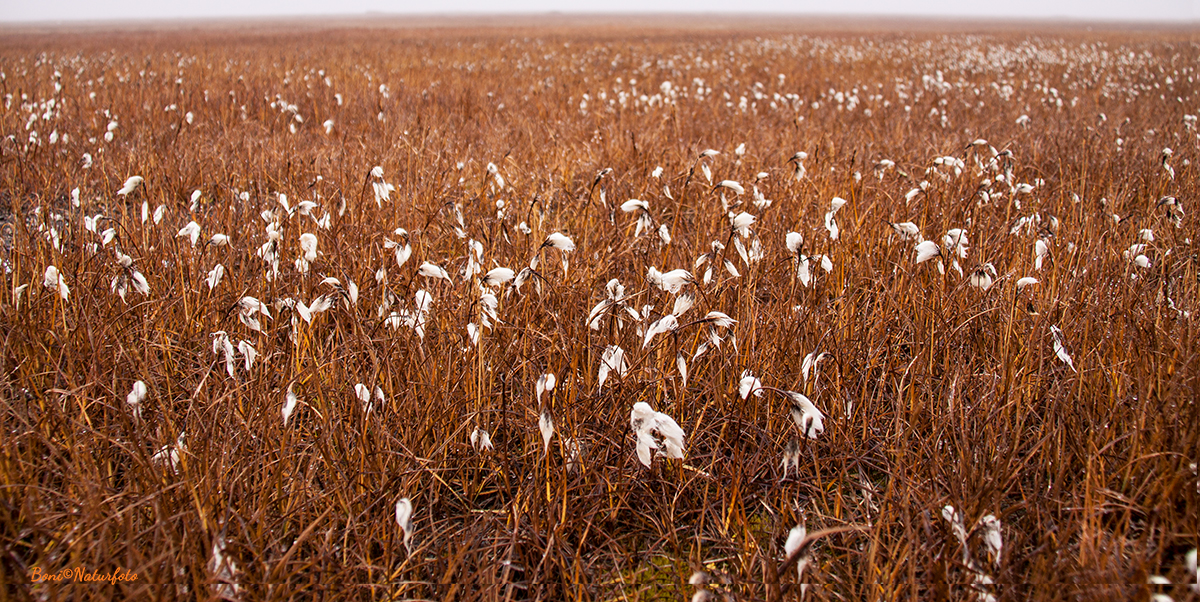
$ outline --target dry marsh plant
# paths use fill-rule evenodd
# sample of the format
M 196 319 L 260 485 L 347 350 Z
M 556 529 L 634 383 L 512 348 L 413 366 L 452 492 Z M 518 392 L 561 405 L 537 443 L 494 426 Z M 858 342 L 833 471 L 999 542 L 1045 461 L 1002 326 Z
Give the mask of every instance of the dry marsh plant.
M 3 222 L 0 376 L 0 594 L 17 599 L 860 600 L 1194 599 L 1200 511 L 1196 221 L 1200 40 L 1193 31 L 858 31 L 735 23 L 673 29 L 665 23 L 486 28 L 296 25 L 253 32 L 239 27 L 0 35 L 0 210 Z M 72 568 L 136 573 L 138 579 L 100 584 L 36 580 Z

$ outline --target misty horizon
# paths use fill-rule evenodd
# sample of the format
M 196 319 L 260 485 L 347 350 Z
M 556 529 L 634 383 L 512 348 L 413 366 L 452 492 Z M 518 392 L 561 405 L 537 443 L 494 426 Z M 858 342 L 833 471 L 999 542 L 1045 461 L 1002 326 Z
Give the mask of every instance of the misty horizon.
M 1110 1 L 1101 2 L 1017 0 L 1013 2 L 950 6 L 929 0 L 910 0 L 902 2 L 883 2 L 876 0 L 857 0 L 830 5 L 817 2 L 790 3 L 779 0 L 748 0 L 737 5 L 737 10 L 728 10 L 728 4 L 711 0 L 655 0 L 640 2 L 636 0 L 587 1 L 564 8 L 560 3 L 547 0 L 525 0 L 503 3 L 463 0 L 439 3 L 435 10 L 416 3 L 388 3 L 377 0 L 351 0 L 333 5 L 312 0 L 289 2 L 267 0 L 198 2 L 167 4 L 135 0 L 101 3 L 78 0 L 53 0 L 37 3 L 3 0 L 0 23 L 54 23 L 302 18 L 421 17 L 474 18 L 494 16 L 640 16 L 647 15 L 780 16 L 826 18 L 916 18 L 988 20 L 1050 20 L 1086 22 L 1148 22 L 1195 23 L 1200 17 L 1200 0 L 1153 0 L 1136 4 Z

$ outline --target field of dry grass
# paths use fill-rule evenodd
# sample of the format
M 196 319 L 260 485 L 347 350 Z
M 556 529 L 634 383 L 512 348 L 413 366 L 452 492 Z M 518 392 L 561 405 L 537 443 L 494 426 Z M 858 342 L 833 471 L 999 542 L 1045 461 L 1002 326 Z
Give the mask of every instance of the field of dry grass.
M 932 25 L 904 33 L 879 25 L 688 21 L 676 29 L 668 18 L 644 23 L 357 23 L 295 24 L 259 32 L 239 25 L 0 33 L 0 216 L 4 217 L 0 303 L 0 599 L 673 600 L 726 596 L 742 600 L 1013 600 L 1197 598 L 1194 551 L 1200 529 L 1200 385 L 1197 223 L 1200 34 L 1184 30 L 1133 31 Z M 137 580 L 102 584 L 34 581 L 71 569 L 136 572 Z M 674 420 L 648 413 L 636 435 L 630 413 L 640 401 Z

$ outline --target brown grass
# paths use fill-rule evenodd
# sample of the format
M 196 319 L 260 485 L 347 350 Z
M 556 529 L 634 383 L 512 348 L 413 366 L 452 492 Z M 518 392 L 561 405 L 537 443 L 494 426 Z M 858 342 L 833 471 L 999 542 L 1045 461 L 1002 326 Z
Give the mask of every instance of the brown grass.
M 1183 556 L 1200 532 L 1196 218 L 1173 228 L 1158 198 L 1171 195 L 1196 212 L 1198 140 L 1195 31 L 1045 30 L 936 26 L 916 32 L 740 22 L 675 28 L 660 20 L 647 25 L 507 24 L 487 28 L 338 23 L 250 31 L 237 26 L 43 33 L 11 31 L 0 38 L 0 92 L 13 98 L 0 115 L 0 199 L 5 217 L 0 364 L 0 598 L 210 599 L 219 594 L 209 558 L 219 536 L 238 567 L 243 599 L 680 599 L 692 595 L 687 577 L 700 568 L 729 581 L 712 589 L 752 600 L 777 595 L 770 583 L 789 528 L 857 527 L 814 543 L 806 598 L 822 600 L 973 599 L 971 576 L 941 508 L 961 508 L 969 529 L 987 513 L 1003 521 L 1004 550 L 998 565 L 985 558 L 979 529 L 969 542 L 999 599 L 1137 599 L 1157 590 L 1186 598 L 1186 588 L 1144 585 L 1152 573 L 1185 583 Z M 739 320 L 732 339 L 690 364 L 686 385 L 673 368 L 676 347 L 691 357 L 700 329 L 660 337 L 645 351 L 633 328 L 588 330 L 584 320 L 612 277 L 661 315 L 672 297 L 645 284 L 646 267 L 684 268 L 730 234 L 717 194 L 693 165 L 707 147 L 714 180 L 739 180 L 765 257 L 752 267 L 727 250 L 742 275 L 695 286 L 694 318 L 716 309 Z M 541 251 L 545 288 L 501 297 L 498 324 L 471 347 L 465 325 L 478 321 L 477 292 L 460 277 L 468 247 L 454 232 L 457 205 L 469 238 L 483 242 L 485 266 L 525 267 L 549 232 L 564 231 L 578 246 L 564 275 L 557 250 Z M 887 222 L 914 221 L 933 240 L 952 227 L 968 229 L 966 271 L 991 261 L 1001 278 L 986 292 L 913 259 L 912 244 L 890 239 Z M 823 436 L 803 443 L 800 473 L 781 481 L 782 449 L 800 434 L 780 396 L 737 397 L 738 378 L 747 368 L 772 387 L 806 392 L 827 417 Z M 294 325 L 291 310 L 274 306 L 261 334 L 242 326 L 232 308 L 240 297 L 313 300 L 325 275 L 358 283 L 360 299 Z M 628 414 L 637 400 L 672 415 L 687 432 L 687 459 L 638 464 Z M 982 201 L 971 142 L 978 137 L 1012 153 L 1015 182 L 1038 184 L 1033 194 Z M 389 294 L 405 310 L 422 287 L 435 296 L 425 338 L 385 326 L 376 309 Z M 114 585 L 30 583 L 30 573 L 74 568 L 135 571 L 138 580 Z M 799 286 L 783 236 L 794 229 L 835 268 Z M 217 330 L 256 346 L 261 362 L 230 379 L 211 346 Z M 1045 268 L 1033 271 L 1033 234 L 1009 235 L 1015 220 L 1035 214 L 1059 219 Z M 655 224 L 671 224 L 671 245 L 633 236 L 633 217 L 615 208 L 631 197 L 648 201 Z M 543 455 L 533 383 L 545 371 L 560 378 L 547 404 L 558 426 L 548 457 Z M 269 282 L 256 251 L 266 240 L 262 210 L 282 218 L 281 277 Z M 149 278 L 150 296 L 111 294 L 117 247 Z M 597 390 L 599 355 L 608 343 L 625 348 L 631 372 Z M 279 212 L 278 193 L 333 214 L 330 230 Z M 405 553 L 393 506 L 404 495 L 415 504 L 413 554 Z M 321 254 L 306 277 L 293 268 L 302 231 L 318 234 Z M 414 256 L 400 269 L 383 241 L 399 226 L 410 232 Z M 1151 227 L 1150 269 L 1135 268 L 1121 253 Z M 800 359 L 817 348 L 828 353 L 816 385 L 801 382 Z M 832 196 L 846 197 L 836 243 L 827 238 L 822 219 Z M 376 164 L 398 190 L 378 208 L 367 181 Z M 177 475 L 150 458 L 186 431 Z M 965 173 L 944 179 L 925 172 L 940 155 L 965 158 Z M 41 284 L 47 265 L 56 265 L 73 292 L 66 303 Z M 116 239 L 98 251 L 82 217 L 99 214 Z M 387 400 L 365 415 L 353 384 L 381 387 Z M 644 105 L 664 80 L 689 93 L 672 104 Z M 1078 374 L 1056 359 L 1049 326 L 1061 327 Z M 138 423 L 124 401 L 137 379 L 150 389 Z M 415 273 L 426 259 L 449 270 L 454 284 L 429 282 Z M 750 184 L 760 170 L 771 174 L 758 187 L 775 204 L 763 211 L 750 206 Z M 476 425 L 491 431 L 495 452 L 474 452 L 467 437 Z M 196 249 L 174 234 L 193 218 L 204 229 Z M 292 383 L 304 402 L 283 426 L 284 393 Z M 583 442 L 579 469 L 568 472 L 565 436 Z M 166 207 L 162 225 L 141 223 L 141 203 Z M 788 156 L 805 150 L 807 178 L 792 179 Z M 858 90 L 856 108 L 840 109 L 832 93 Z M 135 173 L 147 182 L 128 198 L 115 193 Z M 217 262 L 228 271 L 214 292 L 203 281 Z M 783 597 L 799 599 L 791 570 L 781 575 Z M 1032 274 L 1041 281 L 1017 296 L 1015 280 Z M 1171 180 L 1159 163 L 1164 146 L 1173 148 Z M 491 186 L 486 165 L 495 163 L 507 186 Z M 218 231 L 233 237 L 228 247 L 203 244 Z M 872 167 L 883 158 L 897 163 L 879 179 Z M 296 105 L 297 121 L 274 100 Z M 929 189 L 905 202 L 921 179 Z

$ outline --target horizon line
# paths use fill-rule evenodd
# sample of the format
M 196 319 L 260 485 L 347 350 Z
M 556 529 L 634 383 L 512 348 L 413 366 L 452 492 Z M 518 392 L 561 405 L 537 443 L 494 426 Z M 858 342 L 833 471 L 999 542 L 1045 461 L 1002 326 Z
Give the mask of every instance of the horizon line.
M 1192 28 L 1200 25 L 1200 16 L 1195 15 L 1179 19 L 1058 15 L 960 14 L 904 13 L 848 13 L 774 10 L 704 11 L 627 11 L 517 10 L 494 12 L 468 10 L 412 11 L 367 10 L 354 12 L 278 14 L 165 16 L 62 19 L 22 19 L 10 20 L 0 17 L 0 30 L 73 27 L 89 29 L 143 27 L 225 25 L 233 23 L 260 24 L 297 24 L 321 21 L 322 25 L 362 26 L 361 19 L 386 19 L 385 24 L 374 21 L 371 25 L 390 28 L 427 28 L 468 23 L 474 26 L 496 27 L 537 25 L 539 21 L 564 20 L 570 21 L 681 18 L 692 20 L 687 26 L 717 26 L 719 20 L 755 22 L 766 19 L 815 20 L 820 24 L 847 25 L 886 22 L 935 25 L 993 26 L 1048 25 L 1079 27 L 1096 26 L 1106 28 L 1141 27 Z M 644 24 L 657 29 L 664 27 L 662 23 Z M 772 22 L 776 26 L 797 24 Z M 410 23 L 395 23 L 404 18 Z

